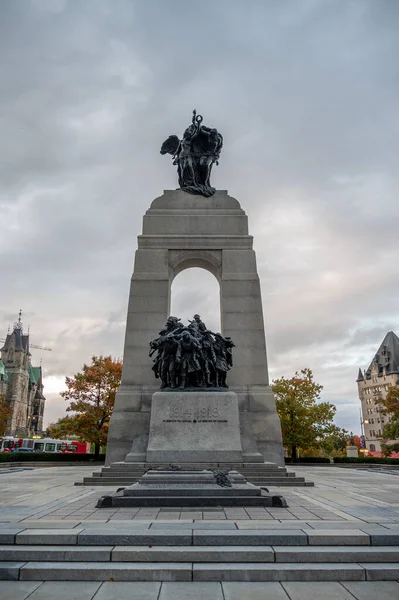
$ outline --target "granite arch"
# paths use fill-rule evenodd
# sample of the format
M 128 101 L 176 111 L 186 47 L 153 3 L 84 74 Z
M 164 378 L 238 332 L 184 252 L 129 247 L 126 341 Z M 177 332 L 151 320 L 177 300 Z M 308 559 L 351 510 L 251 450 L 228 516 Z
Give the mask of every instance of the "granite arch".
M 126 330 L 122 383 L 117 395 L 114 412 L 110 423 L 107 456 L 107 464 L 125 459 L 133 462 L 145 461 L 145 440 L 149 430 L 152 396 L 160 387 L 151 370 L 152 360 L 148 357 L 149 341 L 155 339 L 170 313 L 171 284 L 175 276 L 184 269 L 192 267 L 204 268 L 214 274 L 220 285 L 221 331 L 235 342 L 234 367 L 229 373 L 229 389 L 237 394 L 240 414 L 240 426 L 244 462 L 264 460 L 284 465 L 280 424 L 276 411 L 274 398 L 269 385 L 261 292 L 252 237 L 248 232 L 247 216 L 236 199 L 229 196 L 226 191 L 218 191 L 210 198 L 191 195 L 180 190 L 166 190 L 163 195 L 153 201 L 143 220 L 143 233 L 139 236 L 131 285 Z

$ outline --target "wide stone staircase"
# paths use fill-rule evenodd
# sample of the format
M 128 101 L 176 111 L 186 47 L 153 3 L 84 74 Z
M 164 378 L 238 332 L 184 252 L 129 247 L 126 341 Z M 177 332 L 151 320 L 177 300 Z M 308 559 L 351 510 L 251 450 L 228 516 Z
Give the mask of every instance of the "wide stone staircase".
M 200 463 L 184 463 L 184 469 L 235 469 L 245 477 L 248 482 L 260 487 L 277 486 L 314 486 L 313 482 L 308 482 L 302 477 L 296 477 L 295 473 L 287 471 L 286 467 L 280 467 L 273 463 Z M 100 472 L 95 472 L 89 477 L 84 477 L 83 482 L 76 482 L 75 485 L 99 486 L 111 486 L 115 487 L 128 486 L 138 482 L 141 476 L 149 469 L 155 469 L 159 467 L 168 467 L 168 464 L 130 463 L 122 462 L 112 463 L 109 467 L 103 467 Z
M 273 528 L 241 529 L 242 525 L 233 521 L 216 522 L 125 522 L 110 522 L 103 524 L 93 522 L 56 529 L 44 524 L 9 524 L 0 528 L 0 580 L 47 581 L 265 581 L 377 581 L 399 579 L 399 528 L 391 530 L 368 525 L 363 529 L 345 529 L 333 530 L 314 529 L 305 524 L 302 529 L 286 529 L 287 525 L 274 524 Z

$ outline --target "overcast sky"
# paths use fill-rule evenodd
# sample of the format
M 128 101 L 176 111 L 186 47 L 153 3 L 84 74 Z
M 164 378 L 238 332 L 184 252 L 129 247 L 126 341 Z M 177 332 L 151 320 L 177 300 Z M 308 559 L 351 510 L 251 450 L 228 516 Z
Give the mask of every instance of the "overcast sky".
M 31 342 L 52 347 L 52 352 L 32 351 L 34 365 L 43 360 L 46 402 L 45 423 L 64 415 L 65 401 L 58 396 L 64 381 L 95 354 L 122 355 L 129 282 L 143 213 L 162 190 L 178 187 L 170 156 L 160 156 L 160 144 L 173 132 L 181 137 L 195 107 L 209 126 L 218 128 L 225 138 L 219 167 L 213 169 L 212 183 L 238 199 L 249 217 L 250 233 L 254 235 L 262 292 L 271 378 L 292 375 L 297 369 L 312 367 L 316 381 L 324 386 L 323 398 L 337 404 L 337 424 L 359 433 L 359 405 L 356 382 L 358 367 L 366 368 L 388 330 L 399 332 L 398 154 L 399 114 L 399 2 L 392 0 L 92 0 L 1 0 L 0 5 L 0 123 L 2 149 L 0 163 L 0 283 L 0 336 L 4 336 L 22 307 L 25 330 L 30 324 Z M 173 286 L 172 311 L 185 318 L 198 311 L 210 327 L 218 325 L 218 284 L 209 273 L 190 271 L 178 275 Z

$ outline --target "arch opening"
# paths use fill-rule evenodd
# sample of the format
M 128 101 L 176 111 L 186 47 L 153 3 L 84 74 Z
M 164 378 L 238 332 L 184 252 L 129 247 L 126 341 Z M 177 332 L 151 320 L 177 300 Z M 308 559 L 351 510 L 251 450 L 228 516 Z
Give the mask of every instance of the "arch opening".
M 204 268 L 190 267 L 186 267 L 177 274 L 172 283 L 171 288 L 171 293 L 170 314 L 180 318 L 186 324 L 192 319 L 194 314 L 199 314 L 209 329 L 215 332 L 221 332 L 221 318 L 220 287 L 218 281 L 214 275 Z

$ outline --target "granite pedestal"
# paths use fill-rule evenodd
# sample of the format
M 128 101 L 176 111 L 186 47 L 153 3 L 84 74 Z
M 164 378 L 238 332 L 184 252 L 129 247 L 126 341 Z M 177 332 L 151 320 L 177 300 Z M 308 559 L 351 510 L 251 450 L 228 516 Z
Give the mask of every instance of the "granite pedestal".
M 247 482 L 243 476 L 236 471 L 228 471 L 229 487 L 218 486 L 216 477 L 212 471 L 206 470 L 201 471 L 185 470 L 180 471 L 158 469 L 149 471 L 141 477 L 140 481 L 114 494 L 107 495 L 100 498 L 97 505 L 98 508 L 117 507 L 155 506 L 182 507 L 239 506 L 286 507 L 287 504 L 283 497 L 277 495 L 273 496 L 267 492 Z
M 188 392 L 182 391 L 158 392 L 153 395 L 148 446 L 146 455 L 148 463 L 165 462 L 182 464 L 195 462 L 234 463 L 242 462 L 242 452 L 237 394 L 230 392 L 208 392 L 204 391 Z M 130 461 L 127 455 L 126 462 Z

